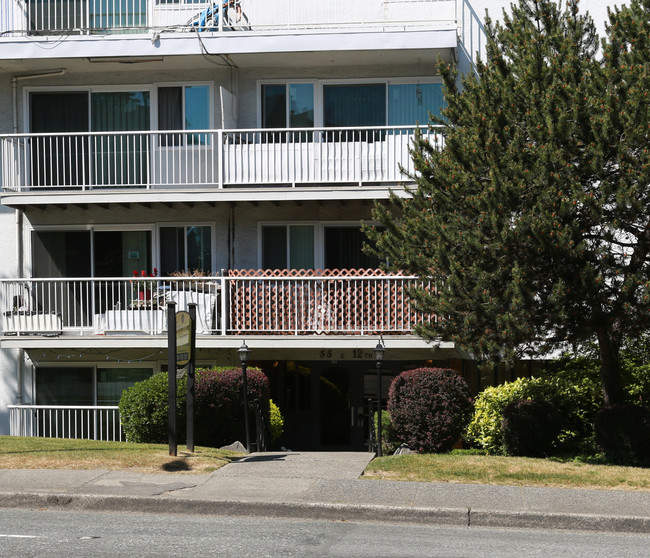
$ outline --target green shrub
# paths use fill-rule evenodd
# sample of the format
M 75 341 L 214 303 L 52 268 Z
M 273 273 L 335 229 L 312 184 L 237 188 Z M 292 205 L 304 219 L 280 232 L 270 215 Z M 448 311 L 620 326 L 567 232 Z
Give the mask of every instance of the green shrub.
M 553 452 L 555 442 L 560 432 L 563 422 L 562 415 L 555 405 L 548 401 L 542 400 L 529 399 L 514 401 L 507 405 L 503 412 L 502 433 L 504 450 L 508 455 L 532 457 L 545 457 Z
M 397 438 L 416 452 L 448 452 L 458 440 L 472 415 L 472 405 L 467 384 L 457 372 L 450 369 L 428 368 L 420 368 L 403 372 L 394 379 L 390 386 L 388 408 Z
M 282 435 L 284 431 L 284 420 L 280 410 L 278 406 L 270 398 L 269 403 L 270 410 L 269 415 L 269 429 L 271 442 L 278 440 Z
M 594 426 L 597 449 L 603 452 L 609 462 L 623 465 L 650 466 L 650 412 L 648 408 L 628 404 L 609 408 L 601 409 L 596 415 Z
M 218 447 L 237 441 L 245 442 L 242 384 L 242 372 L 240 368 L 221 367 L 208 370 L 196 370 L 194 435 L 196 445 Z M 168 439 L 168 388 L 167 373 L 159 373 L 125 390 L 119 404 L 123 428 L 129 441 L 145 443 L 165 443 Z M 259 400 L 266 423 L 277 432 L 282 430 L 283 422 L 279 409 L 271 421 L 268 378 L 258 369 L 250 367 L 247 372 L 250 438 L 255 438 L 255 420 L 254 411 L 255 399 Z M 187 379 L 183 377 L 177 382 L 177 443 L 185 443 Z
M 393 453 L 398 449 L 401 444 L 400 440 L 398 439 L 394 428 L 392 422 L 390 413 L 386 410 L 382 410 L 382 451 L 383 455 L 388 455 Z M 374 433 L 377 438 L 378 426 L 378 413 L 374 411 L 373 415 Z
M 128 441 L 140 443 L 168 443 L 168 376 L 166 372 L 161 372 L 133 385 L 124 391 L 119 403 L 119 411 L 123 429 Z M 183 443 L 185 439 L 186 411 L 186 393 L 187 389 L 186 378 L 177 379 L 177 443 Z
M 549 400 L 555 402 L 561 399 L 559 391 L 555 386 L 538 378 L 520 378 L 514 381 L 487 388 L 478 395 L 474 403 L 474 414 L 467 428 L 465 435 L 467 441 L 472 445 L 488 451 L 492 454 L 504 453 L 502 429 L 503 412 L 508 405 L 514 402 L 527 399 Z M 563 408 L 564 404 L 559 404 L 558 408 Z

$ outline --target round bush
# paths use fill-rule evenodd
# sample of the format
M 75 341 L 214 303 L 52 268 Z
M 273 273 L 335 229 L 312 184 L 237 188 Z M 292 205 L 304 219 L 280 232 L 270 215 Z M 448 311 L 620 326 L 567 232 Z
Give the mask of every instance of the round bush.
M 403 372 L 395 378 L 390 386 L 388 408 L 391 415 L 391 421 L 397 437 L 416 452 L 448 452 L 458 440 L 471 417 L 472 405 L 467 384 L 454 370 L 435 368 L 420 368 Z
M 502 432 L 504 448 L 508 455 L 534 457 L 545 457 L 553 452 L 554 444 L 560 432 L 563 423 L 562 415 L 555 405 L 545 400 L 526 399 L 512 402 L 503 410 Z
M 243 399 L 243 376 L 241 368 L 216 368 L 197 371 L 195 390 L 196 398 L 195 421 L 195 440 L 197 444 L 213 447 L 218 447 L 238 441 L 245 443 Z M 255 400 L 258 400 L 265 420 L 265 424 L 269 426 L 269 380 L 260 370 L 255 368 L 247 368 L 247 398 L 249 413 L 249 435 L 251 440 L 255 440 Z
M 601 409 L 597 414 L 594 423 L 594 427 L 597 449 L 604 453 L 609 462 L 625 465 L 638 465 L 646 467 L 650 466 L 650 409 L 630 404 Z
M 128 442 L 145 443 L 168 443 L 168 377 L 167 372 L 161 372 L 135 384 L 124 391 L 119 402 L 119 410 L 123 429 Z M 185 440 L 186 408 L 186 395 L 187 387 L 186 378 L 177 379 L 177 394 L 176 398 L 177 406 L 177 441 L 182 444 Z

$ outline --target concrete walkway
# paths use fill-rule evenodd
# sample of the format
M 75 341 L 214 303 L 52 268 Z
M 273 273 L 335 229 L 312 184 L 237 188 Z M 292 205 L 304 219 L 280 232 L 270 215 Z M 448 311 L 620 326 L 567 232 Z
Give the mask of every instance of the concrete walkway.
M 399 482 L 363 479 L 362 474 L 374 453 L 270 452 L 252 454 L 211 474 L 188 474 L 180 473 L 146 474 L 112 471 L 46 470 L 0 470 L 0 507 L 61 508 L 81 510 L 128 511 L 158 513 L 185 513 L 360 521 L 410 522 L 467 526 L 495 526 L 532 528 L 597 530 L 650 533 L 650 492 L 636 492 L 436 483 Z

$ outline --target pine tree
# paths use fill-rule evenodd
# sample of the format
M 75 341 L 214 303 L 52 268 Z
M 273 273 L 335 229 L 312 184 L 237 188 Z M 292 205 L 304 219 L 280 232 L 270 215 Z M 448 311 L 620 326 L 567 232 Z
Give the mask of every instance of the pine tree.
M 452 67 L 440 63 L 446 103 L 440 119 L 432 118 L 445 147 L 436 150 L 423 134 L 416 137 L 412 150 L 415 186 L 392 196 L 389 205 L 375 205 L 374 216 L 383 227 L 366 228 L 378 254 L 397 269 L 434 281 L 437 290 L 414 289 L 412 296 L 418 307 L 442 318 L 431 325 L 419 327 L 418 333 L 427 339 L 451 339 L 483 359 L 504 360 L 525 352 L 536 353 L 596 338 L 599 344 L 605 405 L 620 403 L 622 394 L 619 352 L 624 339 L 650 327 L 648 260 L 650 245 L 650 213 L 648 179 L 648 0 L 633 0 L 630 7 L 612 13 L 603 57 L 597 56 L 598 38 L 592 20 L 579 12 L 577 0 L 569 0 L 564 7 L 551 0 L 519 0 L 499 24 L 486 19 L 487 51 L 485 62 L 477 61 L 475 74 L 463 77 L 459 88 Z

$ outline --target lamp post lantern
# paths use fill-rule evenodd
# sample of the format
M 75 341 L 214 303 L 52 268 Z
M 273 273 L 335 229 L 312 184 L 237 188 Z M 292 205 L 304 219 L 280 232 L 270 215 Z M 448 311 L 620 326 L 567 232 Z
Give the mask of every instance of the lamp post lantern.
M 376 362 L 377 378 L 377 456 L 382 457 L 382 382 L 381 373 L 383 357 L 385 352 L 385 348 L 380 340 L 374 350 L 374 354 Z
M 250 350 L 244 341 L 238 350 L 239 358 L 242 366 L 243 386 L 244 419 L 246 448 L 249 453 L 250 451 L 250 439 L 249 434 L 248 413 L 247 390 L 247 365 L 250 355 Z

